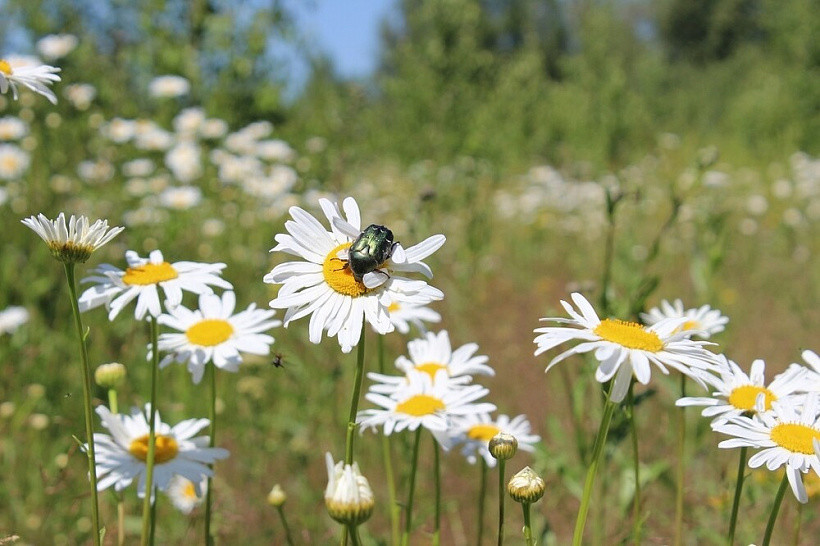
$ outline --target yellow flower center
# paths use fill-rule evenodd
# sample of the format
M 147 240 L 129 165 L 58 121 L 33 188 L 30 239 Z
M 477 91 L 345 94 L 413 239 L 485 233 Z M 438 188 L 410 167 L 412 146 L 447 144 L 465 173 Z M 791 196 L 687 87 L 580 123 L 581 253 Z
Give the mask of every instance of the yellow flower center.
M 155 437 L 155 442 L 154 459 L 156 464 L 161 464 L 169 461 L 173 459 L 177 456 L 179 450 L 177 441 L 173 437 L 157 434 Z M 147 462 L 149 434 L 146 434 L 133 440 L 129 447 L 129 452 L 135 457 L 143 462 Z
M 820 431 L 807 425 L 791 423 L 779 424 L 772 428 L 770 435 L 771 440 L 775 442 L 782 447 L 794 453 L 799 453 L 809 455 L 814 454 L 813 440 L 816 439 L 820 440 Z
M 656 333 L 648 330 L 638 323 L 614 319 L 605 319 L 592 331 L 597 335 L 603 339 L 617 344 L 630 349 L 635 349 L 653 352 L 658 352 L 663 349 L 664 344 Z
M 13 71 L 11 65 L 4 59 L 0 59 L 0 70 L 4 75 L 8 76 L 13 74 Z
M 415 395 L 396 405 L 395 411 L 418 417 L 433 414 L 438 411 L 446 408 L 445 404 L 440 399 L 427 395 Z
M 447 366 L 434 362 L 427 362 L 414 366 L 416 370 L 426 373 L 432 378 L 430 379 L 435 379 L 436 372 L 440 370 L 447 370 Z
M 678 331 L 683 331 L 696 330 L 701 329 L 701 325 L 698 321 L 694 320 L 689 320 L 679 327 Z
M 192 482 L 188 481 L 185 486 L 183 492 L 183 497 L 190 499 L 198 499 L 194 485 Z
M 132 285 L 150 285 L 174 279 L 178 277 L 178 273 L 171 264 L 167 262 L 163 262 L 159 264 L 148 263 L 144 265 L 131 268 L 127 268 L 122 280 L 125 284 Z
M 394 302 L 392 302 L 388 307 L 387 309 L 388 313 L 393 313 L 398 311 L 402 308 L 401 307 L 398 303 Z
M 497 426 L 486 423 L 472 426 L 467 433 L 468 438 L 488 442 L 501 431 Z
M 358 297 L 370 292 L 363 283 L 356 280 L 347 262 L 337 257 L 338 252 L 351 246 L 351 243 L 343 243 L 332 250 L 326 257 L 323 264 L 323 273 L 325 281 L 332 289 L 341 294 L 353 297 Z
M 230 323 L 221 319 L 205 319 L 193 325 L 186 330 L 186 335 L 188 339 L 192 344 L 209 347 L 218 345 L 228 340 L 234 332 L 234 330 Z
M 728 399 L 729 403 L 735 407 L 747 411 L 754 411 L 757 398 L 760 393 L 764 393 L 764 398 L 765 410 L 770 410 L 772 402 L 777 400 L 777 396 L 768 389 L 764 387 L 749 385 L 743 385 L 732 390 Z
M 17 170 L 20 164 L 17 157 L 10 155 L 4 155 L 0 161 L 0 165 L 3 171 L 8 172 L 12 172 Z

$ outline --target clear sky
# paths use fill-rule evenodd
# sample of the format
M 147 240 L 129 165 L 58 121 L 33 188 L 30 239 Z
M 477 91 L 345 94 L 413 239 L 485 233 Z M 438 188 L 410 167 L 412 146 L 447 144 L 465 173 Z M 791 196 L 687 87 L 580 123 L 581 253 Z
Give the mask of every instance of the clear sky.
M 359 78 L 368 76 L 376 68 L 379 53 L 380 27 L 384 19 L 395 16 L 396 0 L 291 0 L 285 3 L 296 19 L 296 25 L 300 34 L 313 51 L 326 54 L 332 61 L 338 75 L 345 78 Z M 288 94 L 296 94 L 304 83 L 308 75 L 307 64 L 297 59 L 295 53 L 281 50 L 290 65 L 292 82 Z

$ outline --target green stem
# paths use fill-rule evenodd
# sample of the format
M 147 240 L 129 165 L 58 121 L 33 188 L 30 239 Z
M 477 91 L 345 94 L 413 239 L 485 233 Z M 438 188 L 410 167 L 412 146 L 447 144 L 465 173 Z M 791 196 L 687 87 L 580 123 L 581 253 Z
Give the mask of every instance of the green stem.
M 634 379 L 630 384 L 628 395 L 628 411 L 630 427 L 630 434 L 632 442 L 634 481 L 634 485 L 635 489 L 633 499 L 633 543 L 639 546 L 640 542 L 642 520 L 641 515 L 641 493 L 640 470 L 638 436 L 635 418 L 634 393 L 633 395 Z
M 433 437 L 434 463 L 435 500 L 435 510 L 434 531 L 432 539 L 433 546 L 439 546 L 440 542 L 441 499 L 441 480 L 440 457 L 439 447 L 435 437 Z
M 156 508 L 158 500 L 158 495 L 153 500 L 151 505 L 150 532 L 150 543 L 151 545 L 155 544 L 156 517 Z
M 125 543 L 125 509 L 122 492 L 116 493 L 117 499 L 117 546 L 123 546 Z M 108 392 L 109 407 L 112 413 L 117 414 L 118 412 L 118 399 L 116 389 L 110 388 Z
M 604 411 L 594 445 L 593 450 L 591 463 L 587 471 L 581 503 L 576 521 L 573 539 L 573 546 L 580 546 L 582 542 L 585 525 L 590 503 L 592 490 L 597 472 L 603 453 L 615 405 L 611 400 L 611 392 L 612 386 L 607 394 Z
M 412 528 L 412 515 L 415 486 L 415 482 L 416 472 L 418 464 L 419 448 L 422 427 L 420 425 L 415 432 L 414 443 L 412 455 L 412 463 L 410 472 L 408 496 L 406 505 L 405 522 L 405 529 L 402 538 L 401 546 L 407 546 L 409 543 L 409 539 Z
M 534 546 L 534 542 L 532 534 L 530 516 L 530 503 L 523 502 L 522 504 L 524 524 L 523 531 L 526 546 Z
M 353 453 L 354 435 L 356 428 L 356 419 L 364 372 L 365 332 L 364 322 L 363 324 L 357 354 L 357 364 L 354 379 L 354 383 L 346 435 L 345 464 L 352 465 L 353 461 Z
M 391 522 L 391 544 L 395 546 L 399 544 L 400 536 L 400 507 L 397 501 L 397 497 L 394 474 L 392 463 L 392 435 L 381 435 L 383 462 L 385 469 L 385 477 L 387 484 L 389 503 L 389 510 Z M 385 361 L 384 336 L 377 336 L 378 346 L 378 367 L 379 373 L 385 374 Z
M 481 546 L 483 542 L 484 518 L 486 491 L 486 487 L 488 467 L 483 457 L 479 457 L 480 459 L 481 472 L 480 481 L 480 487 L 478 501 L 478 514 L 477 519 L 478 523 L 477 546 Z
M 216 384 L 216 365 L 211 365 L 209 370 L 210 382 L 210 393 L 209 416 L 210 422 L 209 445 L 210 449 L 215 447 L 216 423 L 216 395 L 217 391 Z M 208 477 L 205 507 L 205 543 L 209 546 L 214 543 L 211 533 L 212 509 L 213 497 L 212 491 L 213 487 L 212 477 Z
M 504 528 L 505 486 L 505 459 L 502 458 L 498 460 L 499 482 L 499 515 L 498 536 L 498 540 L 497 542 L 498 546 L 503 546 Z
M 100 546 L 100 524 L 96 469 L 95 447 L 93 433 L 93 423 L 91 394 L 92 390 L 92 380 L 85 334 L 78 305 L 74 267 L 74 263 L 63 263 L 69 289 L 69 294 L 80 346 L 83 371 L 83 391 L 85 424 L 88 447 L 87 454 L 92 500 L 92 517 L 93 545 Z
M 153 480 L 155 452 L 155 432 L 157 388 L 157 377 L 159 360 L 158 347 L 158 326 L 156 318 L 152 316 L 150 320 L 150 330 L 152 350 L 151 377 L 150 405 L 148 446 L 146 460 L 146 471 L 142 518 L 141 546 L 146 546 L 153 543 L 151 535 L 152 506 L 151 499 L 153 495 Z
M 774 527 L 783 497 L 788 486 L 788 480 L 787 475 L 785 472 L 775 498 L 772 509 L 766 528 L 762 546 L 769 546 Z
M 731 514 L 729 531 L 727 540 L 727 544 L 730 546 L 734 543 L 734 539 L 739 505 L 742 490 L 744 483 L 747 453 L 748 447 L 746 446 L 742 446 L 740 452 L 737 473 L 736 484 Z
M 357 525 L 353 524 L 349 524 L 346 528 L 347 529 L 347 533 L 350 537 L 352 546 L 360 546 L 361 541 L 358 535 Z
M 290 546 L 294 546 L 294 544 L 289 527 L 284 514 L 283 506 L 281 505 L 277 507 L 277 509 L 285 532 L 287 544 Z
M 676 468 L 676 484 L 675 523 L 674 546 L 680 546 L 682 542 L 683 528 L 684 492 L 685 468 L 686 421 L 685 408 L 681 407 L 677 409 L 678 447 L 678 454 Z M 680 398 L 686 397 L 686 378 L 682 373 L 680 376 Z

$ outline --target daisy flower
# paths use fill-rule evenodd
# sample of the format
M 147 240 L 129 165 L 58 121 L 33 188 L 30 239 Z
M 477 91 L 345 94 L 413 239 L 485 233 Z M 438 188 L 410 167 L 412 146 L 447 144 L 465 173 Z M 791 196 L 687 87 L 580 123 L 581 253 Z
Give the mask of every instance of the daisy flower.
M 655 365 L 667 375 L 669 366 L 691 377 L 703 385 L 703 376 L 707 370 L 715 367 L 717 356 L 704 349 L 707 342 L 689 340 L 686 332 L 678 331 L 686 319 L 682 318 L 665 319 L 647 327 L 637 323 L 608 318 L 601 320 L 589 302 L 579 293 L 573 293 L 571 297 L 578 311 L 565 301 L 560 302 L 571 318 L 545 318 L 541 319 L 570 325 L 570 327 L 547 327 L 535 329 L 536 356 L 567 341 L 580 340 L 579 344 L 552 359 L 545 372 L 571 355 L 592 352 L 599 363 L 595 377 L 601 383 L 614 379 L 611 400 L 617 403 L 624 399 L 633 376 L 642 384 L 647 384 L 651 377 L 650 363 Z
M 714 377 L 705 379 L 716 388 L 711 397 L 687 397 L 677 400 L 676 405 L 681 407 L 690 406 L 706 406 L 702 413 L 703 417 L 714 417 L 713 424 L 718 424 L 745 413 L 750 414 L 755 413 L 758 397 L 762 399 L 764 411 L 772 409 L 772 403 L 800 391 L 805 383 L 806 369 L 797 365 L 790 366 L 787 370 L 780 374 L 767 386 L 765 382 L 765 362 L 759 359 L 753 361 L 749 375 L 744 372 L 736 363 L 723 357 L 719 370 L 720 377 Z
M 83 216 L 76 217 L 72 215 L 66 224 L 65 214 L 60 212 L 56 220 L 51 220 L 41 213 L 22 220 L 22 223 L 31 229 L 45 241 L 54 257 L 60 261 L 66 263 L 86 262 L 93 252 L 107 243 L 125 229 L 121 227 L 109 228 L 107 220 L 98 220 L 91 224 L 87 217 Z
M 389 317 L 388 308 L 393 303 L 400 305 L 424 305 L 443 298 L 443 293 L 421 280 L 412 280 L 393 273 L 416 272 L 431 278 L 433 272 L 422 260 L 437 250 L 445 241 L 444 235 L 435 235 L 405 250 L 399 242 L 394 245 L 392 255 L 375 269 L 357 281 L 348 263 L 348 249 L 362 232 L 359 207 L 353 198 L 347 197 L 342 204 L 347 219 L 343 219 L 337 205 L 326 199 L 320 199 L 319 203 L 330 225 L 330 232 L 315 218 L 299 207 L 290 207 L 291 219 L 284 224 L 288 234 L 277 234 L 275 238 L 278 244 L 271 251 L 283 252 L 300 257 L 302 261 L 290 261 L 278 265 L 264 277 L 264 282 L 282 285 L 276 298 L 270 301 L 271 308 L 287 310 L 283 320 L 286 328 L 291 321 L 310 315 L 309 340 L 318 344 L 325 330 L 330 337 L 337 337 L 343 352 L 348 352 L 359 342 L 364 321 L 368 323 L 380 334 L 391 332 L 395 328 Z
M 130 415 L 113 414 L 106 406 L 99 406 L 96 410 L 109 434 L 94 433 L 96 455 L 98 486 L 100 491 L 112 486 L 119 492 L 136 480 L 139 498 L 145 496 L 145 475 L 149 433 L 148 414 L 151 405 L 146 405 L 144 413 L 135 408 Z M 209 419 L 191 419 L 183 421 L 172 427 L 162 422 L 157 411 L 155 426 L 155 462 L 151 495 L 155 489 L 167 491 L 174 475 L 182 476 L 194 484 L 196 495 L 202 496 L 200 485 L 203 479 L 213 476 L 213 470 L 207 466 L 218 460 L 228 458 L 229 452 L 225 449 L 208 447 L 209 436 L 194 436 L 210 424 Z
M 26 308 L 21 306 L 10 306 L 0 311 L 0 335 L 8 333 L 8 334 L 12 334 L 21 326 L 29 321 L 30 314 Z
M 743 415 L 737 417 L 726 423 L 719 424 L 713 427 L 715 431 L 734 437 L 719 443 L 719 448 L 751 447 L 761 449 L 748 460 L 749 467 L 757 468 L 765 464 L 768 469 L 773 471 L 785 464 L 788 481 L 795 496 L 799 502 L 806 503 L 808 499 L 802 477 L 810 468 L 820 475 L 820 459 L 815 451 L 816 442 L 820 439 L 820 399 L 818 393 L 809 393 L 804 396 L 782 399 L 772 403 L 772 411 L 764 412 L 762 402 L 758 406 L 757 413 L 754 418 Z
M 471 414 L 455 419 L 448 432 L 448 444 L 444 447 L 448 449 L 461 444 L 461 452 L 470 464 L 475 464 L 479 456 L 483 458 L 487 465 L 492 468 L 496 465 L 496 460 L 490 453 L 488 447 L 489 442 L 493 437 L 502 432 L 511 435 L 517 439 L 519 449 L 530 452 L 535 450 L 534 444 L 540 441 L 540 436 L 531 433 L 531 426 L 525 415 L 519 415 L 511 419 L 506 415 L 500 414 L 494 421 L 488 412 L 478 414 Z
M 159 352 L 170 352 L 160 363 L 160 369 L 175 361 L 186 364 L 195 384 L 201 382 L 206 363 L 211 362 L 217 367 L 227 371 L 236 372 L 242 360 L 241 353 L 267 355 L 275 338 L 262 332 L 281 325 L 281 321 L 271 320 L 276 311 L 257 309 L 253 303 L 244 311 L 234 314 L 236 299 L 233 291 L 225 291 L 221 297 L 215 294 L 203 294 L 199 296 L 199 309 L 191 310 L 181 305 L 158 317 L 157 322 L 182 333 L 162 333 L 158 341 Z
M 136 252 L 129 250 L 124 254 L 129 267 L 124 271 L 106 263 L 92 271 L 97 274 L 86 278 L 82 282 L 96 284 L 84 292 L 79 299 L 80 310 L 84 311 L 104 305 L 109 312 L 109 320 L 113 320 L 126 305 L 137 298 L 135 318 L 141 321 L 147 313 L 157 318 L 162 312 L 158 287 L 162 287 L 168 308 L 174 308 L 181 303 L 183 289 L 198 294 L 209 294 L 213 292 L 211 286 L 215 286 L 225 289 L 231 289 L 233 285 L 220 277 L 221 271 L 225 267 L 225 263 L 207 264 L 185 261 L 172 264 L 164 260 L 162 253 L 158 250 L 152 251 L 147 259 L 139 256 Z
M 470 343 L 463 345 L 454 351 L 452 351 L 448 333 L 445 329 L 437 334 L 429 332 L 422 338 L 416 339 L 408 342 L 407 347 L 410 358 L 399 356 L 395 362 L 396 367 L 406 374 L 413 370 L 425 372 L 433 379 L 439 370 L 445 370 L 449 377 L 455 377 L 473 374 L 495 376 L 494 369 L 487 365 L 488 357 L 484 355 L 473 355 L 478 349 L 478 344 Z
M 723 331 L 729 319 L 716 309 L 712 309 L 709 305 L 704 305 L 698 308 L 686 309 L 681 299 L 677 299 L 671 304 L 666 300 L 662 300 L 660 306 L 650 309 L 648 313 L 641 313 L 641 319 L 648 325 L 653 325 L 660 321 L 670 318 L 683 318 L 687 319 L 680 327 L 681 331 L 687 332 L 689 336 L 694 336 L 706 339 L 719 332 Z
M 358 525 L 369 518 L 375 505 L 375 497 L 367 479 L 361 473 L 357 464 L 346 465 L 342 460 L 335 464 L 330 453 L 326 453 L 326 463 L 328 475 L 328 483 L 324 496 L 329 515 L 335 520 L 341 523 Z
M 380 407 L 380 409 L 370 409 L 359 412 L 358 423 L 362 428 L 369 427 L 375 430 L 379 424 L 383 426 L 385 435 L 404 430 L 414 431 L 421 425 L 434 433 L 441 433 L 447 430 L 453 417 L 479 413 L 488 413 L 497 409 L 494 404 L 484 402 L 473 403 L 488 394 L 489 390 L 479 385 L 462 386 L 451 381 L 444 370 L 438 371 L 434 380 L 428 373 L 411 370 L 406 377 L 407 381 L 401 388 L 397 388 L 390 397 L 371 389 L 366 396 L 367 400 Z
M 202 479 L 199 484 L 199 494 L 193 482 L 179 475 L 174 475 L 169 482 L 166 493 L 174 506 L 183 513 L 187 515 L 191 513 L 196 507 L 203 503 L 207 490 L 208 478 Z
M 53 104 L 57 103 L 56 95 L 46 86 L 62 80 L 57 74 L 62 69 L 47 65 L 23 65 L 13 66 L 8 60 L 0 59 L 0 93 L 5 94 L 11 88 L 14 100 L 18 99 L 17 85 L 21 85 L 35 92 L 44 96 Z
M 808 391 L 820 391 L 820 355 L 811 350 L 804 350 L 801 355 L 804 361 L 810 366 L 809 377 L 810 382 L 806 389 Z
M 387 309 L 390 320 L 396 330 L 403 334 L 409 333 L 411 323 L 418 330 L 423 333 L 427 331 L 423 321 L 439 323 L 441 320 L 441 315 L 428 307 L 420 305 L 414 305 L 406 304 L 402 305 L 395 302 L 391 302 Z

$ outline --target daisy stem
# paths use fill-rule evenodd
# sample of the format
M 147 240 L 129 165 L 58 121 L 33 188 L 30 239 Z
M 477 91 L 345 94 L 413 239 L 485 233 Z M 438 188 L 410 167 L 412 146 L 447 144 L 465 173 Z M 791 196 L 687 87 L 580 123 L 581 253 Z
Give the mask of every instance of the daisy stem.
M 83 370 L 83 388 L 85 424 L 88 447 L 87 453 L 92 501 L 92 517 L 93 545 L 99 546 L 101 540 L 100 535 L 100 525 L 96 467 L 95 445 L 93 435 L 92 401 L 91 399 L 92 383 L 86 339 L 78 304 L 74 267 L 74 263 L 64 263 L 70 298 L 80 345 Z
M 678 453 L 676 469 L 676 493 L 675 516 L 675 525 L 674 546 L 680 546 L 682 541 L 683 527 L 684 491 L 685 467 L 686 422 L 685 408 L 681 407 L 677 409 L 678 447 Z M 680 374 L 680 398 L 686 397 L 686 375 Z
M 399 544 L 400 536 L 400 507 L 397 501 L 395 482 L 392 464 L 392 435 L 381 435 L 383 459 L 389 499 L 389 508 L 391 523 L 391 544 L 395 545 Z M 385 374 L 385 361 L 384 336 L 379 335 L 377 338 L 378 342 L 378 365 L 379 373 Z
M 352 465 L 353 461 L 353 451 L 354 435 L 356 427 L 356 419 L 363 378 L 365 342 L 365 329 L 363 324 L 357 354 L 357 364 L 354 379 L 354 383 L 346 436 L 345 465 Z
M 289 527 L 284 514 L 283 506 L 280 504 L 277 508 L 285 533 L 287 544 L 290 546 L 294 546 L 294 544 Z
M 628 393 L 628 411 L 632 444 L 633 458 L 634 482 L 635 491 L 633 497 L 633 540 L 634 544 L 639 545 L 641 541 L 641 527 L 642 523 L 641 512 L 641 493 L 640 470 L 638 439 L 637 429 L 635 419 L 635 410 L 633 389 L 635 381 L 631 381 Z
M 478 501 L 478 509 L 477 524 L 478 530 L 477 541 L 476 545 L 481 546 L 483 540 L 484 518 L 486 491 L 486 487 L 488 468 L 487 464 L 483 457 L 479 457 L 481 469 L 479 494 Z
M 434 464 L 435 500 L 435 510 L 434 531 L 432 539 L 433 546 L 439 546 L 440 542 L 441 499 L 441 479 L 440 458 L 439 447 L 437 442 L 433 436 Z
M 361 542 L 358 533 L 357 525 L 352 523 L 347 526 L 347 530 L 349 535 L 351 539 L 352 546 L 360 546 Z
M 155 456 L 155 427 L 157 388 L 157 374 L 159 357 L 158 352 L 158 325 L 156 319 L 153 315 L 150 319 L 150 331 L 152 351 L 150 404 L 149 427 L 149 434 L 146 459 L 146 468 L 142 520 L 141 546 L 153 544 L 152 535 L 152 507 L 151 498 L 153 494 L 153 480 Z
M 209 417 L 210 421 L 209 444 L 210 449 L 215 447 L 216 421 L 216 366 L 211 365 L 209 373 L 210 377 L 210 394 Z M 208 477 L 207 484 L 205 511 L 205 531 L 206 545 L 210 545 L 214 542 L 211 535 L 212 503 L 212 477 Z
M 610 386 L 610 392 L 607 393 L 604 411 L 596 438 L 594 444 L 591 463 L 587 471 L 581 503 L 576 521 L 572 546 L 580 546 L 582 542 L 585 525 L 590 503 L 592 490 L 599 465 L 603 454 L 607 436 L 615 404 L 611 399 L 611 392 L 612 386 Z
M 498 546 L 503 546 L 504 528 L 505 486 L 505 464 L 506 460 L 503 458 L 498 459 L 499 483 L 499 515 L 498 536 L 498 540 L 497 542 Z
M 747 454 L 747 446 L 742 446 L 740 451 L 737 474 L 735 491 L 730 520 L 730 524 L 727 542 L 729 546 L 733 544 L 734 540 L 739 504 L 745 476 L 745 470 Z
M 524 523 L 523 532 L 526 546 L 534 546 L 535 544 L 532 535 L 530 516 L 530 503 L 524 502 L 523 501 L 522 506 Z
M 766 528 L 762 546 L 769 546 L 770 541 L 773 531 L 775 522 L 786 490 L 788 486 L 788 470 L 783 477 L 775 498 L 772 509 Z
M 122 494 L 121 492 L 116 494 L 117 498 L 117 546 L 123 546 L 125 543 L 125 508 Z M 108 392 L 109 407 L 112 413 L 117 414 L 118 412 L 118 399 L 116 389 L 110 388 Z
M 408 496 L 406 504 L 405 523 L 405 529 L 402 538 L 401 546 L 407 546 L 409 542 L 410 533 L 412 529 L 412 514 L 415 486 L 415 480 L 418 463 L 419 447 L 422 427 L 420 426 L 416 429 L 415 434 L 412 458 L 412 462 L 409 479 L 409 485 Z

